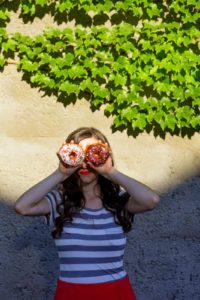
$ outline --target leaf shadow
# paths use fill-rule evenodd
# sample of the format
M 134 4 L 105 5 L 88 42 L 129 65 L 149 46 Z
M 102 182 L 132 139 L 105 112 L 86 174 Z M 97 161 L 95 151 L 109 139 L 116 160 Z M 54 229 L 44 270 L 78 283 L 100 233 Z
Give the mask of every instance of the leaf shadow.
M 145 20 L 156 21 L 159 16 L 148 17 L 148 9 L 141 4 L 142 16 L 138 16 L 136 12 L 130 10 L 124 11 L 122 9 L 112 12 L 111 16 L 109 13 L 103 12 L 96 14 L 92 17 L 83 9 L 79 9 L 77 5 L 67 11 L 61 12 L 56 11 L 55 1 L 48 6 L 49 7 L 36 5 L 36 13 L 32 16 L 26 15 L 21 12 L 19 17 L 23 19 L 24 23 L 33 22 L 35 17 L 42 19 L 46 14 L 50 14 L 58 25 L 73 21 L 75 22 L 75 25 L 80 25 L 86 28 L 91 28 L 91 26 L 96 26 L 103 25 L 109 20 L 112 26 L 121 24 L 123 21 L 137 27 L 140 21 L 142 24 Z M 43 96 L 56 96 L 58 102 L 63 103 L 64 107 L 70 104 L 75 104 L 77 100 L 83 98 L 83 96 L 90 102 L 90 106 L 92 111 L 98 110 L 105 101 L 99 102 L 99 104 L 95 105 L 91 102 L 94 98 L 88 90 L 80 92 L 77 97 L 74 93 L 69 94 L 65 92 L 58 93 L 56 89 L 45 87 L 39 87 L 39 91 L 43 91 Z M 192 127 L 180 129 L 176 127 L 174 131 L 166 128 L 164 132 L 159 124 L 152 120 L 152 123 L 147 125 L 144 130 L 148 133 L 153 132 L 155 136 L 159 136 L 164 139 L 167 133 L 174 135 L 186 136 L 190 138 L 194 135 L 195 132 L 199 132 L 200 128 L 193 129 Z M 169 15 L 166 5 L 170 5 L 171 1 L 166 1 L 166 3 L 157 1 L 156 3 L 158 8 L 162 9 L 162 13 L 159 17 L 163 18 L 163 21 L 167 23 L 176 22 L 180 22 L 180 16 L 173 9 Z M 132 128 L 132 124 L 130 123 L 125 126 L 122 125 L 117 127 L 112 124 L 112 131 L 126 131 L 128 135 L 137 136 L 143 131 L 141 130 Z M 154 90 L 153 85 L 149 85 L 144 81 L 142 85 L 143 90 L 141 91 L 140 96 L 160 98 L 160 94 Z M 17 12 L 19 9 L 20 1 L 1 1 L 0 5 L 7 8 L 11 11 Z M 105 84 L 107 88 L 112 88 L 112 90 L 117 91 L 118 87 L 115 87 L 113 83 L 106 85 L 106 83 L 102 78 L 97 76 L 95 80 L 97 81 L 100 86 Z M 37 84 L 31 83 L 30 74 L 24 73 L 22 79 L 29 83 L 31 87 L 38 88 Z M 124 54 L 118 52 L 113 46 L 110 50 L 115 61 L 120 55 Z M 188 49 L 183 44 L 181 47 L 177 46 L 175 42 L 173 42 L 174 49 L 180 53 Z M 155 57 L 159 60 L 163 60 L 165 53 L 161 51 L 155 54 Z M 189 30 L 194 25 L 190 22 L 186 24 L 181 24 L 184 28 Z M 199 50 L 197 45 L 190 45 L 193 52 L 197 54 Z M 135 47 L 138 43 L 127 36 L 128 41 L 134 43 Z M 7 57 L 14 57 L 14 53 L 10 52 L 5 55 Z M 139 39 L 146 39 L 145 33 L 141 33 Z M 188 99 L 183 103 L 191 106 L 192 102 Z M 166 74 L 164 71 L 160 70 L 163 74 L 163 78 L 166 76 L 170 77 L 170 74 Z M 129 77 L 127 83 L 127 89 L 131 82 Z M 106 118 L 113 115 L 105 112 Z M 200 78 L 200 71 L 197 71 L 196 76 Z M 110 102 L 116 100 L 111 97 Z M 114 6 L 117 2 L 112 0 Z M 105 2 L 101 1 L 102 5 Z M 72 49 L 68 51 L 74 51 Z

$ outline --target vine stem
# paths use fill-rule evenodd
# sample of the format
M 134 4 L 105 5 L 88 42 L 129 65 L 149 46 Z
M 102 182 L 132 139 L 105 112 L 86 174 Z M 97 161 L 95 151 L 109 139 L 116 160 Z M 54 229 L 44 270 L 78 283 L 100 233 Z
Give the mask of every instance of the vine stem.
M 8 58 L 7 61 L 8 64 L 18 64 L 18 61 L 14 59 Z

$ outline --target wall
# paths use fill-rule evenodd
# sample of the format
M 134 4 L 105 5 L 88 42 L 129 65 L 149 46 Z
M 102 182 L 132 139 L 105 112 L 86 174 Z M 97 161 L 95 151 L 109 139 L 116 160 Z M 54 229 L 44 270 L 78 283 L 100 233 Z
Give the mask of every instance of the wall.
M 177 300 L 200 299 L 199 274 L 200 265 L 198 256 L 200 248 L 199 219 L 199 196 L 200 180 L 199 176 L 200 164 L 199 154 L 200 144 L 200 136 L 196 133 L 192 138 L 166 135 L 165 139 L 146 133 L 139 135 L 136 139 L 124 133 L 118 132 L 112 133 L 111 128 L 112 119 L 105 117 L 102 111 L 91 112 L 88 102 L 82 99 L 65 107 L 54 98 L 45 96 L 36 89 L 31 89 L 29 85 L 21 79 L 22 74 L 16 72 L 16 65 L 8 65 L 0 76 L 0 174 L 1 188 L 0 192 L 1 206 L 0 215 L 1 231 L 0 298 L 9 300 L 24 299 L 51 300 L 58 272 L 58 263 L 54 245 L 49 232 L 45 225 L 42 217 L 29 218 L 16 215 L 13 209 L 13 203 L 25 190 L 52 172 L 57 168 L 57 158 L 55 154 L 67 135 L 76 128 L 82 126 L 93 126 L 103 131 L 110 141 L 113 150 L 117 168 L 121 171 L 150 186 L 162 195 L 159 207 L 153 211 L 136 216 L 134 228 L 129 236 L 125 260 L 125 265 L 137 294 L 139 300 Z M 50 19 L 36 20 L 34 24 L 23 25 L 17 17 L 13 16 L 7 30 L 34 34 L 40 32 L 44 26 L 52 24 Z

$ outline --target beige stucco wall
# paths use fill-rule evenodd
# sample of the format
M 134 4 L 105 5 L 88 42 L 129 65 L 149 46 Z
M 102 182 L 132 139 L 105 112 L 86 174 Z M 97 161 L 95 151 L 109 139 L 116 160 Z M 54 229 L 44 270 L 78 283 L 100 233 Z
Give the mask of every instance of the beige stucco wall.
M 135 138 L 127 136 L 126 132 L 118 132 L 112 133 L 111 129 L 112 119 L 105 116 L 102 111 L 91 112 L 88 102 L 83 99 L 77 101 L 75 105 L 71 104 L 66 107 L 57 102 L 55 98 L 43 97 L 43 93 L 31 88 L 26 82 L 22 81 L 21 74 L 17 72 L 15 65 L 8 65 L 0 76 L 0 118 L 1 122 L 0 135 L 0 166 L 1 198 L 13 201 L 27 188 L 52 172 L 57 166 L 57 158 L 55 154 L 57 150 L 67 135 L 73 130 L 80 126 L 93 126 L 103 131 L 109 139 L 112 146 L 117 168 L 123 172 L 149 185 L 156 190 L 161 191 L 180 183 L 193 175 L 198 175 L 200 168 L 199 150 L 200 148 L 200 138 L 199 134 L 195 134 L 192 138 L 173 136 L 167 135 L 165 140 L 159 137 L 154 137 L 153 133 L 150 134 L 144 133 Z
M 119 170 L 149 185 L 158 191 L 162 192 L 174 187 L 171 191 L 162 195 L 160 204 L 156 210 L 142 214 L 138 214 L 135 218 L 133 229 L 128 238 L 125 260 L 125 265 L 136 293 L 138 300 L 173 299 L 181 300 L 200 299 L 199 276 L 199 196 L 200 178 L 192 176 L 200 174 L 200 135 L 196 133 L 192 138 L 173 136 L 167 134 L 165 140 L 150 134 L 144 133 L 135 138 L 127 136 L 126 132 L 111 132 L 112 119 L 104 116 L 103 111 L 91 112 L 88 102 L 82 99 L 66 107 L 56 101 L 54 97 L 48 98 L 36 89 L 31 89 L 29 85 L 21 79 L 22 75 L 16 71 L 16 65 L 8 65 L 0 76 L 0 203 L 1 253 L 0 274 L 4 275 L 0 281 L 0 299 L 21 300 L 35 299 L 40 300 L 52 300 L 58 273 L 58 258 L 49 232 L 42 217 L 31 218 L 17 215 L 10 204 L 29 187 L 54 171 L 58 164 L 56 152 L 65 138 L 71 131 L 80 126 L 94 126 L 101 130 L 107 135 L 113 149 L 116 165 Z M 43 20 L 35 19 L 33 23 L 24 24 L 14 13 L 7 27 L 8 33 L 19 31 L 25 34 L 35 35 L 42 32 L 45 27 L 53 24 L 52 17 L 46 16 Z M 68 26 L 74 26 L 72 21 Z
M 111 129 L 112 119 L 105 117 L 102 110 L 91 112 L 88 102 L 83 99 L 79 100 L 75 105 L 72 104 L 66 107 L 56 101 L 54 97 L 43 97 L 43 93 L 31 88 L 28 84 L 21 79 L 22 75 L 16 71 L 16 65 L 8 65 L 0 76 L 0 164 L 1 198 L 13 201 L 27 188 L 54 170 L 57 166 L 57 158 L 55 154 L 57 150 L 69 132 L 80 126 L 93 126 L 103 131 L 109 139 L 112 146 L 117 168 L 123 172 L 149 185 L 153 188 L 159 191 L 163 191 L 173 186 L 182 182 L 191 176 L 199 174 L 200 168 L 200 157 L 199 153 L 200 145 L 200 135 L 196 133 L 192 138 L 173 136 L 167 135 L 164 141 L 161 137 L 154 137 L 153 133 L 148 134 L 144 133 L 135 138 L 127 136 L 126 132 L 118 132 L 112 133 Z M 53 25 L 53 21 L 51 17 L 47 16 L 42 20 L 35 18 L 33 23 L 24 24 L 22 20 L 17 17 L 17 14 L 13 14 L 7 28 L 8 33 L 19 31 L 23 33 L 32 35 L 41 33 L 45 27 Z M 68 25 L 73 27 L 73 21 Z

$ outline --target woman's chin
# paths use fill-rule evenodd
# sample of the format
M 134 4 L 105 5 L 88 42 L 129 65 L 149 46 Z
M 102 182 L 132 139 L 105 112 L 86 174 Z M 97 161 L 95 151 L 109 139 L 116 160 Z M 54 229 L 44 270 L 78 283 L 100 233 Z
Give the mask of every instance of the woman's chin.
M 97 175 L 91 172 L 87 172 L 89 173 L 85 172 L 85 173 L 79 172 L 78 174 L 81 182 L 84 183 L 90 183 L 97 180 Z

